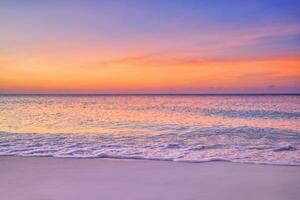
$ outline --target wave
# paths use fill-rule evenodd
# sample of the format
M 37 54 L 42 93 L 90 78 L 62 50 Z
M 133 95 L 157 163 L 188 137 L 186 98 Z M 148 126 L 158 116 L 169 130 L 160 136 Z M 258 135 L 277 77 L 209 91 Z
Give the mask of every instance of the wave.
M 274 152 L 289 151 L 296 151 L 297 149 L 297 148 L 289 144 L 290 145 L 280 147 L 273 150 Z
M 153 110 L 177 113 L 185 113 L 202 114 L 208 116 L 220 116 L 228 118 L 243 118 L 247 119 L 251 118 L 253 119 L 257 118 L 262 119 L 288 119 L 286 120 L 293 119 L 300 119 L 300 112 L 294 111 L 288 111 L 290 112 L 274 110 L 256 109 L 240 109 L 242 110 L 236 109 L 217 109 L 213 108 L 209 109 L 201 107 L 193 106 L 194 107 L 186 106 L 169 106 L 163 105 L 165 106 L 158 105 L 160 106 L 153 106 L 133 107 L 130 109 L 135 110 L 142 111 Z
M 203 110 L 202 112 L 208 115 L 218 115 L 231 118 L 257 118 L 276 119 L 299 119 L 300 117 L 300 112 L 286 112 L 282 111 L 262 110 L 233 110 L 215 109 L 212 109 L 208 110 Z
M 254 137 L 249 135 L 248 131 L 257 129 L 245 128 L 229 131 L 228 130 L 221 134 L 203 134 L 194 132 L 186 134 L 175 134 L 154 135 L 150 136 L 144 135 L 131 136 L 86 134 L 49 134 L 27 133 L 16 133 L 0 132 L 0 155 L 17 156 L 42 156 L 72 158 L 107 158 L 130 159 L 163 160 L 182 162 L 199 162 L 222 161 L 245 163 L 285 165 L 300 165 L 300 136 L 296 133 L 283 134 L 274 130 L 268 134 L 266 130 L 259 135 Z M 242 133 L 241 130 L 248 130 Z

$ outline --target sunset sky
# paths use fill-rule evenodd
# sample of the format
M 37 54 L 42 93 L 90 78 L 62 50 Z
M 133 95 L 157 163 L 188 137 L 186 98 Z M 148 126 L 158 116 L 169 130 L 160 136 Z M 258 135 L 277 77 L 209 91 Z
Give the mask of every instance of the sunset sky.
M 206 0 L 104 0 L 92 1 L 61 0 L 57 1 L 21 0 L 0 1 L 0 93 L 300 93 L 300 1 L 279 0 L 236 1 Z

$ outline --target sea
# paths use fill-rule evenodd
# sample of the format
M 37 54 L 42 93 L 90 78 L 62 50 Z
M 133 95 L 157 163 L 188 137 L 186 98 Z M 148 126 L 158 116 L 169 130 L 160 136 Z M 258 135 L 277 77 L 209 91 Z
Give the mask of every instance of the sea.
M 106 158 L 129 159 L 163 160 L 179 162 L 199 162 L 222 161 L 244 163 L 279 165 L 300 165 L 300 95 L 0 95 L 0 156 L 40 156 L 70 158 Z

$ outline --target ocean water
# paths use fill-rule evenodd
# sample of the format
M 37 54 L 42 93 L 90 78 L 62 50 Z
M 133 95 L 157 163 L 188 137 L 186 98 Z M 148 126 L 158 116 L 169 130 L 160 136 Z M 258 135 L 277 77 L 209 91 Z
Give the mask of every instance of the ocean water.
M 0 155 L 69 157 L 76 158 L 120 158 L 143 159 L 164 160 L 190 162 L 201 162 L 221 160 L 234 162 L 288 165 L 300 165 L 300 96 L 294 95 L 178 95 L 85 95 L 36 95 L 10 95 L 1 95 L 0 100 Z

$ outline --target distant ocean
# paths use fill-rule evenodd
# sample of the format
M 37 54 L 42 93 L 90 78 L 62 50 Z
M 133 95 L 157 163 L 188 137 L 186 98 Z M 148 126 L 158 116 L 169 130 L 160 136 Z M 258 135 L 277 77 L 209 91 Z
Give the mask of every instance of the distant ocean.
M 164 160 L 190 162 L 225 161 L 248 163 L 289 165 L 300 165 L 300 96 L 296 95 L 85 95 L 0 95 L 0 155 L 27 156 L 44 156 L 82 158 L 120 158 Z

